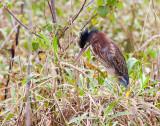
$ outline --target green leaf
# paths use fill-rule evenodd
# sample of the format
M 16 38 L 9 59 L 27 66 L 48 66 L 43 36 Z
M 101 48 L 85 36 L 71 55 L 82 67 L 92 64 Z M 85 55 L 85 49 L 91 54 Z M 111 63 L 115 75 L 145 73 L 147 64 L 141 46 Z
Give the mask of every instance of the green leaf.
M 102 17 L 105 17 L 107 15 L 108 11 L 106 6 L 99 6 L 97 9 L 98 14 Z
M 32 50 L 35 51 L 39 48 L 39 43 L 38 43 L 34 41 L 32 43 Z
M 55 35 L 54 37 L 53 42 L 53 48 L 55 53 L 59 52 L 58 51 L 58 39 Z
M 91 59 L 91 52 L 89 48 L 85 53 L 85 57 L 86 56 L 88 61 L 92 60 Z
M 9 9 L 11 9 L 11 8 L 13 5 L 13 3 L 12 3 L 8 1 L 7 0 L 6 4 Z
M 147 50 L 147 54 L 153 58 L 156 58 L 157 56 L 157 52 L 154 50 L 150 48 Z
M 128 69 L 130 72 L 133 67 L 138 61 L 136 58 L 132 57 L 130 58 L 129 58 L 127 62 Z
M 63 96 L 63 92 L 60 90 L 59 89 L 56 93 L 56 97 L 59 98 L 61 98 Z
M 142 77 L 140 78 L 141 82 L 141 88 L 143 89 L 147 87 L 149 81 L 149 77 L 145 77 L 147 76 L 143 73 L 142 72 Z
M 25 79 L 24 77 L 21 82 L 23 84 L 21 85 L 26 85 L 27 81 L 26 77 Z
M 104 5 L 104 0 L 97 0 L 97 5 L 100 6 Z
M 42 27 L 48 30 L 50 32 L 52 32 L 52 25 L 53 24 L 49 23 L 44 26 Z
M 57 8 L 56 9 L 57 15 L 59 16 L 63 16 L 64 14 L 62 10 L 63 9 Z
M 47 49 L 50 48 L 51 42 L 50 44 L 50 39 L 48 38 L 43 34 L 41 34 L 41 36 L 43 39 L 44 40 L 40 39 L 42 40 L 45 47 L 43 48 Z
M 57 36 L 54 36 L 53 43 L 53 47 L 55 59 L 56 62 L 58 59 L 58 40 Z
M 43 99 L 45 98 L 40 95 L 36 93 L 36 96 L 35 97 L 37 101 L 40 101 L 45 100 Z
M 45 85 L 50 91 L 52 88 L 52 84 L 50 83 L 46 83 Z
M 107 0 L 106 3 L 107 1 L 107 5 L 114 6 L 117 2 L 117 0 Z
M 98 82 L 101 86 L 104 82 L 105 80 L 105 78 L 104 78 L 100 75 L 98 78 Z
M 117 104 L 119 100 L 118 100 L 111 102 L 107 107 L 104 112 L 105 116 L 109 116 L 108 115 L 113 109 Z
M 80 125 L 80 122 L 85 119 L 89 119 L 88 115 L 87 117 L 88 113 L 87 112 L 83 114 L 76 117 L 74 117 L 71 119 L 70 120 L 68 123 L 69 125 L 73 124 Z
M 124 112 L 118 112 L 113 115 L 110 117 L 108 117 L 110 118 L 106 120 L 111 120 L 115 118 L 127 115 L 130 115 L 131 113 L 127 111 L 122 111 Z
M 9 113 L 6 118 L 7 121 L 11 120 L 14 116 L 14 114 L 13 113 Z
M 23 46 L 27 51 L 29 49 L 28 44 L 28 42 L 26 40 L 23 44 Z
M 116 6 L 118 9 L 123 9 L 123 2 L 118 2 Z
M 3 6 L 2 2 L 1 4 L 0 2 L 0 8 L 4 7 Z
M 44 33 L 42 34 L 42 33 L 39 33 L 40 36 L 41 36 L 41 38 L 39 38 L 39 37 L 35 38 L 32 43 L 34 43 L 32 46 L 34 49 L 37 49 L 37 46 L 38 46 L 38 48 L 41 48 L 41 49 L 49 49 L 51 47 L 51 43 L 49 38 L 47 38 L 47 36 Z M 38 45 L 36 44 L 35 43 L 38 43 Z M 34 46 L 34 47 L 33 47 Z
M 108 13 L 110 14 L 106 17 L 109 17 L 110 20 L 113 24 L 116 20 L 115 19 L 115 14 L 113 13 Z
M 83 88 L 79 88 L 79 94 L 80 96 L 84 96 L 85 94 L 84 89 Z

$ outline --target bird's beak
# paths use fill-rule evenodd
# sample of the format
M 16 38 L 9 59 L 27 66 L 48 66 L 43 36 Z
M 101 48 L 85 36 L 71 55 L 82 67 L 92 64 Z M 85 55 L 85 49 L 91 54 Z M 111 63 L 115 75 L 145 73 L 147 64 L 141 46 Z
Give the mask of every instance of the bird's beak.
M 78 62 L 80 58 L 88 47 L 89 47 L 90 44 L 88 44 L 83 48 L 82 48 L 75 60 L 75 64 L 76 63 Z

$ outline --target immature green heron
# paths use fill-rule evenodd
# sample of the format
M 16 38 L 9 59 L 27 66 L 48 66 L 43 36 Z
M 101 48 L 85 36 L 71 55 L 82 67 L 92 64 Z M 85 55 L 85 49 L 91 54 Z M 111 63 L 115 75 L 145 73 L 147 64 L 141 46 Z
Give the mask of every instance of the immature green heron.
M 88 29 L 87 29 L 81 33 L 80 38 L 79 45 L 82 49 L 77 59 L 77 61 L 82 54 L 87 48 L 90 44 L 92 47 L 93 52 L 95 55 L 102 63 L 107 69 L 108 73 L 112 73 L 112 74 L 116 75 L 116 76 L 121 84 L 123 84 L 126 88 L 129 83 L 129 78 L 128 71 L 125 59 L 117 45 L 108 37 L 107 36 L 104 32 L 101 32 L 95 29 L 88 31 Z

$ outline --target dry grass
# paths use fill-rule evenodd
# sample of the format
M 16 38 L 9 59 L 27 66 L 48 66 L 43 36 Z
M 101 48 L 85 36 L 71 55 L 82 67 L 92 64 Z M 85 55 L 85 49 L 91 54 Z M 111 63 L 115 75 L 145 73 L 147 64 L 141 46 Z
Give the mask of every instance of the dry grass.
M 8 13 L 0 8 L 0 20 L 4 20 L 0 24 L 0 44 L 4 43 L 3 48 L 0 47 L 0 119 L 0 126 L 10 126 L 17 125 L 22 126 L 26 124 L 26 106 L 27 102 L 26 91 L 26 84 L 31 81 L 29 92 L 30 106 L 31 104 L 30 112 L 31 124 L 34 126 L 62 126 L 66 125 L 77 126 L 136 126 L 160 126 L 160 52 L 159 37 L 153 37 L 155 36 L 159 36 L 160 30 L 158 29 L 160 26 L 159 10 L 158 1 L 145 3 L 145 2 L 134 4 L 133 3 L 134 9 L 126 2 L 123 10 L 116 12 L 116 19 L 120 20 L 113 23 L 107 18 L 94 17 L 90 23 L 90 24 L 95 26 L 104 31 L 109 32 L 108 35 L 115 40 L 122 49 L 125 52 L 123 47 L 127 47 L 126 42 L 132 40 L 135 50 L 135 52 L 125 53 L 129 70 L 130 78 L 130 88 L 126 89 L 122 86 L 118 85 L 114 79 L 107 74 L 104 68 L 95 58 L 89 50 L 82 56 L 79 63 L 75 64 L 75 56 L 77 56 L 79 49 L 77 45 L 79 31 L 92 15 L 89 9 L 93 9 L 96 5 L 92 3 L 89 7 L 84 9 L 79 16 L 66 32 L 64 36 L 60 39 L 61 49 L 57 45 L 51 44 L 54 34 L 56 33 L 54 29 L 58 30 L 65 25 L 69 15 L 72 15 L 72 12 L 78 12 L 78 9 L 82 3 L 76 3 L 72 1 L 72 5 L 68 2 L 62 6 L 64 1 L 60 0 L 56 4 L 60 7 L 57 13 L 59 13 L 57 17 L 60 21 L 56 25 L 52 26 L 52 20 L 50 16 L 50 11 L 47 4 L 45 12 L 38 8 L 43 8 L 42 3 L 45 1 L 41 1 L 37 4 L 33 3 L 33 20 L 33 26 L 34 32 L 40 33 L 41 37 L 43 37 L 44 41 L 35 36 L 31 36 L 32 49 L 30 54 L 31 66 L 31 71 L 28 77 L 28 55 L 29 49 L 27 43 L 29 41 L 28 36 L 28 30 L 23 29 L 21 28 L 19 39 L 19 44 L 15 48 L 15 53 L 14 60 L 11 70 L 8 65 L 12 63 L 10 53 L 10 49 L 14 46 L 16 32 L 15 31 L 14 19 L 9 19 L 6 15 Z M 26 14 L 22 15 L 18 13 L 19 2 L 15 2 L 11 8 L 14 14 L 26 24 L 28 23 L 28 18 Z M 33 43 L 37 43 L 35 42 L 41 43 L 36 51 L 34 50 Z M 71 8 L 64 14 L 60 14 L 67 8 Z M 7 98 L 5 98 L 5 89 L 7 88 Z M 5 86 L 9 78 L 8 87 Z M 132 15 L 135 10 L 136 16 Z M 57 42 L 54 38 L 53 43 Z M 149 7 L 149 11 L 145 12 Z M 133 21 L 133 24 L 128 23 Z M 24 9 L 27 10 L 28 6 Z M 128 29 L 132 27 L 129 31 Z

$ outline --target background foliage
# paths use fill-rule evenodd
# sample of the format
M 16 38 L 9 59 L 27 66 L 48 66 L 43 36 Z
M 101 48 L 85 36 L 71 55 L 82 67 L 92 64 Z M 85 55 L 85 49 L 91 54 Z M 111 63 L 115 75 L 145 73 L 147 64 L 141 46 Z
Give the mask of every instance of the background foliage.
M 86 0 L 86 2 L 79 0 L 59 0 L 55 1 L 56 19 L 54 22 L 48 5 L 48 1 L 42 0 L 37 1 L 35 0 L 26 1 L 18 0 L 7 1 L 0 1 L 0 93 L 0 125 L 29 125 L 48 125 L 58 126 L 65 125 L 108 126 L 112 125 L 116 126 L 123 125 L 131 126 L 135 125 L 160 125 L 160 34 L 160 0 L 96 0 Z M 101 31 L 104 31 L 121 49 L 126 58 L 130 77 L 130 88 L 126 89 L 116 83 L 116 81 L 106 73 L 105 69 L 95 58 L 90 49 L 87 50 L 78 63 L 74 63 L 79 51 L 78 42 L 80 33 L 85 27 L 95 27 Z M 22 24 L 17 23 L 13 15 L 8 12 L 6 8 L 10 10 Z M 31 121 L 27 122 L 29 116 Z M 18 33 L 18 27 L 21 27 Z M 24 24 L 27 28 L 22 26 Z

